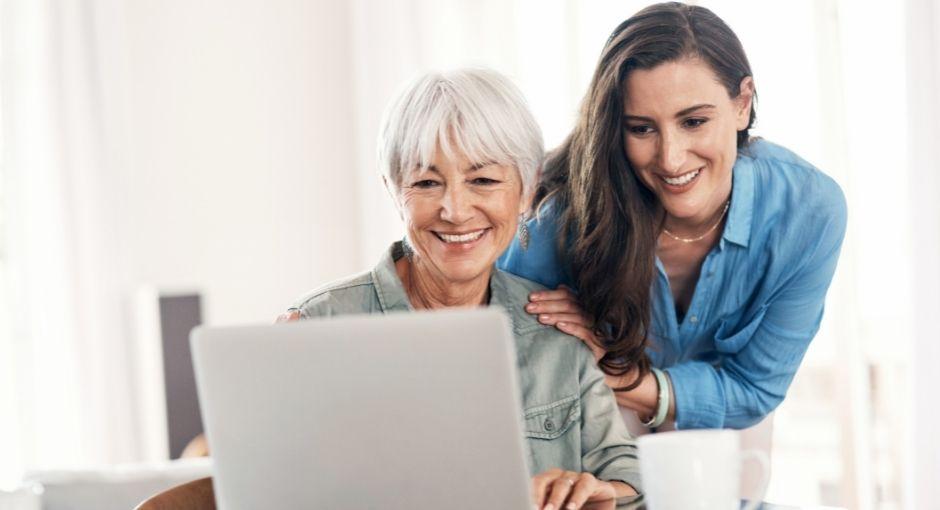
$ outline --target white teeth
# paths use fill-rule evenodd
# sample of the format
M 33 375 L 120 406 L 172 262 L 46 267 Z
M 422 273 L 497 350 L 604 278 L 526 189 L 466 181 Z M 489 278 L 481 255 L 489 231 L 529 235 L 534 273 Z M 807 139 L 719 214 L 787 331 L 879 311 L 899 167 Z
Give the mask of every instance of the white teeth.
M 701 171 L 701 169 L 690 172 L 674 178 L 662 177 L 663 180 L 670 185 L 679 186 L 686 184 L 695 178 Z
M 454 235 L 439 233 L 438 236 L 448 243 L 463 243 L 475 241 L 481 237 L 486 230 L 479 230 L 479 231 L 458 235 Z

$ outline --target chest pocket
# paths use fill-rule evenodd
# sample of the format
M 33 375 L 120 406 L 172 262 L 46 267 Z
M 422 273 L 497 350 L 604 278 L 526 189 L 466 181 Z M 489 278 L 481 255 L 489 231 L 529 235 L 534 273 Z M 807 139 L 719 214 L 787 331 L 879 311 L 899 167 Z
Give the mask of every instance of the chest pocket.
M 715 337 L 715 341 L 716 349 L 720 352 L 728 354 L 733 354 L 739 352 L 747 343 L 751 339 L 763 320 L 767 310 L 766 304 L 759 308 L 752 318 L 745 323 L 741 314 L 732 314 L 722 319 L 716 332 Z
M 526 436 L 530 438 L 545 439 L 549 440 L 558 438 L 568 431 L 574 423 L 580 420 L 581 414 L 580 401 L 577 395 L 573 395 L 548 404 L 527 408 L 524 412 L 524 424 Z

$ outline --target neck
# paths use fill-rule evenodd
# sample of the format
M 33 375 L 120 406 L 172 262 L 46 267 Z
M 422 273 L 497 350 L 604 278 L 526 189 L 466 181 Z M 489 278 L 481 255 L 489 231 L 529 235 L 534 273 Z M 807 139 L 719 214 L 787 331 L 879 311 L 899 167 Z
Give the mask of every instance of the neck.
M 687 218 L 676 218 L 665 211 L 663 227 L 678 236 L 685 237 L 694 237 L 702 234 L 724 219 L 726 212 L 726 204 L 730 205 L 730 201 L 732 193 L 731 186 L 729 181 L 727 190 L 723 195 L 722 199 L 710 207 L 707 213 Z
M 720 223 L 724 218 L 726 214 L 726 205 L 731 206 L 726 202 L 722 202 L 717 210 L 713 211 L 703 219 L 689 218 L 675 218 L 666 213 L 664 224 L 664 228 L 673 234 L 682 237 L 692 237 L 704 234 L 711 229 L 715 228 L 717 223 Z
M 447 280 L 423 263 L 417 255 L 410 257 L 403 257 L 396 262 L 396 269 L 410 303 L 416 309 L 431 309 L 455 307 L 474 307 L 484 305 L 488 302 L 490 271 L 486 272 L 473 280 L 457 282 Z

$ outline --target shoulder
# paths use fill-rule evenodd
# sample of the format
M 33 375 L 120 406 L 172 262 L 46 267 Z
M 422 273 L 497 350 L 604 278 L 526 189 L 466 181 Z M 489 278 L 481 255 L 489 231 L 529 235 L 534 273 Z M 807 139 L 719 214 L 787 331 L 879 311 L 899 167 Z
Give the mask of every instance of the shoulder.
M 535 316 L 526 312 L 524 308 L 530 293 L 548 289 L 547 287 L 537 282 L 497 269 L 494 273 L 492 283 L 500 287 L 500 298 L 496 305 L 504 307 L 512 320 L 516 334 L 533 338 L 538 337 L 537 346 L 552 349 L 563 347 L 567 350 L 571 346 L 576 346 L 582 342 L 575 338 L 560 331 L 554 327 L 545 325 L 539 322 Z
M 593 361 L 590 350 L 578 339 L 560 331 L 554 327 L 539 323 L 536 317 L 524 311 L 524 306 L 530 293 L 548 289 L 544 285 L 504 271 L 497 270 L 493 277 L 504 289 L 506 297 L 498 304 L 506 308 L 513 324 L 514 332 L 519 339 L 520 348 L 525 350 L 526 356 L 530 361 L 539 360 L 539 365 L 553 365 L 557 370 L 562 364 L 578 372 L 583 364 Z
M 516 335 L 526 335 L 536 330 L 547 327 L 537 321 L 536 317 L 526 312 L 524 307 L 528 301 L 529 295 L 533 292 L 546 289 L 546 287 L 536 282 L 497 268 L 491 278 L 491 289 L 492 295 L 491 304 L 502 307 L 506 312 L 512 323 L 513 329 Z
M 752 162 L 759 189 L 773 187 L 770 191 L 787 191 L 800 195 L 805 204 L 808 198 L 812 205 L 828 205 L 837 207 L 845 202 L 843 192 L 837 182 L 818 168 L 789 149 L 763 139 L 755 139 L 740 154 Z
M 511 298 L 515 298 L 527 300 L 529 293 L 548 289 L 545 285 L 498 268 L 494 274 L 500 279 L 501 284 L 505 286 L 507 292 Z
M 780 206 L 786 207 L 789 216 L 798 219 L 810 220 L 818 224 L 820 218 L 844 224 L 847 211 L 845 196 L 839 184 L 831 177 L 789 149 L 762 139 L 755 139 L 741 152 L 742 157 L 748 159 L 752 164 L 755 182 L 755 205 Z
M 754 188 L 752 234 L 758 241 L 754 246 L 761 251 L 771 251 L 776 254 L 774 258 L 783 270 L 781 274 L 789 274 L 799 268 L 830 264 L 836 258 L 845 235 L 847 222 L 847 205 L 843 191 L 836 181 L 819 169 L 790 150 L 763 140 L 756 140 L 741 155 L 750 161 L 753 170 Z
M 299 310 L 302 318 L 353 313 L 361 313 L 370 309 L 370 305 L 375 299 L 375 287 L 372 272 L 369 271 L 339 279 L 321 286 L 305 294 L 289 308 Z

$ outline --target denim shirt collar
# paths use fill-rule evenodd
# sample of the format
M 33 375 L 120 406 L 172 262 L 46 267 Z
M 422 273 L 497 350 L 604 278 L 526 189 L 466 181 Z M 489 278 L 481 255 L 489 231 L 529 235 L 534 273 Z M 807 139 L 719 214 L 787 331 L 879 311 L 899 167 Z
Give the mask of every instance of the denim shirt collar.
M 402 283 L 397 273 L 395 262 L 405 254 L 401 241 L 397 241 L 387 250 L 371 273 L 379 302 L 383 313 L 403 311 L 415 311 L 408 299 Z M 511 290 L 515 287 L 509 284 L 507 274 L 494 267 L 490 279 L 490 306 L 498 306 L 503 308 L 512 325 L 514 332 L 518 335 L 540 325 L 534 317 L 524 311 L 523 307 L 528 299 L 527 295 L 518 295 Z
M 737 159 L 733 167 L 732 182 L 732 196 L 728 214 L 728 219 L 723 234 L 721 244 L 723 249 L 725 241 L 747 248 L 749 243 L 754 204 L 754 176 L 753 159 L 742 151 L 738 153 Z

